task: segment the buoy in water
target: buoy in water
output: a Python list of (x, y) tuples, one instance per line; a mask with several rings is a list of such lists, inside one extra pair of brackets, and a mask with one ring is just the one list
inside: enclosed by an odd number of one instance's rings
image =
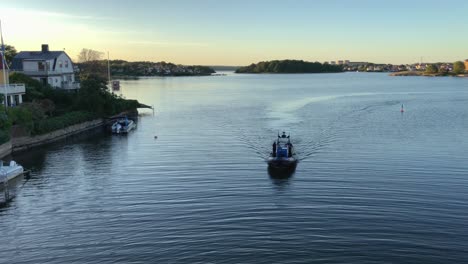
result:
[(404, 107), (402, 103), (400, 112), (403, 113), (404, 111)]
[(154, 136), (154, 139), (157, 139), (158, 137), (159, 136)]

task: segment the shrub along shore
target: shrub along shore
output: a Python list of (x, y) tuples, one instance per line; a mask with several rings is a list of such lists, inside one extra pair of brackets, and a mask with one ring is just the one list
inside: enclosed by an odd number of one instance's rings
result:
[(456, 74), (451, 72), (441, 73), (440, 72), (436, 73), (430, 73), (422, 71), (404, 71), (400, 72), (395, 72), (388, 75), (393, 76), (416, 76), (435, 77), (449, 77), (468, 77), (468, 74)]
[(96, 75), (88, 75), (81, 78), (81, 88), (76, 91), (70, 91), (55, 89), (23, 74), (17, 73), (13, 73), (10, 77), (10, 83), (24, 83), (26, 87), (26, 93), (23, 98), (24, 103), (15, 107), (0, 110), (0, 144), (8, 142), (11, 138), (29, 136), (34, 137), (69, 127), (78, 124), (93, 120), (109, 117), (127, 111), (133, 111), (141, 106), (138, 101), (125, 99), (109, 92), (105, 80)]

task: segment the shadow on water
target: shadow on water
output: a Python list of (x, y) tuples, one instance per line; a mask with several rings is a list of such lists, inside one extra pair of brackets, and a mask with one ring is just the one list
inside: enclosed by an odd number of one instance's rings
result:
[(7, 185), (0, 183), (0, 211), (1, 213), (3, 208), (8, 208), (9, 206), (9, 202), (13, 200), (17, 195), (17, 194), (20, 190), (22, 183), (25, 178), (25, 176), (24, 175), (20, 175), (13, 179), (9, 180)]
[(97, 128), (92, 130), (82, 133), (75, 135), (69, 137), (46, 145), (23, 151), (5, 157), (6, 161), (14, 160), (23, 166), (26, 170), (30, 170), (34, 172), (39, 172), (43, 170), (46, 163), (48, 153), (55, 151), (63, 147), (68, 145), (77, 144), (85, 142), (89, 142), (91, 144), (96, 144), (101, 143), (104, 138), (108, 137), (103, 128)]
[(268, 173), (273, 183), (278, 186), (281, 187), (287, 186), (289, 183), (289, 181), (293, 176), (296, 170), (297, 164), (293, 166), (288, 168), (280, 168), (268, 166)]

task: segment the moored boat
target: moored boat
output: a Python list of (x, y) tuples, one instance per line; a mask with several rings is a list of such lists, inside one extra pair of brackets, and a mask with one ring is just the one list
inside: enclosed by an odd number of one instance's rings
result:
[(120, 119), (113, 124), (111, 128), (112, 129), (112, 133), (117, 134), (126, 134), (136, 127), (136, 125), (134, 121), (127, 118), (124, 118)]
[(278, 137), (273, 144), (272, 148), (272, 152), (271, 152), (267, 162), (270, 168), (287, 169), (295, 168), (297, 161), (296, 154), (293, 145), (290, 140), (290, 136), (283, 132), (281, 136), (278, 133)]
[(3, 161), (0, 161), (0, 183), (6, 182), (24, 173), (24, 168), (20, 165), (18, 164), (14, 161), (10, 161), (10, 163), (8, 164), (3, 164)]

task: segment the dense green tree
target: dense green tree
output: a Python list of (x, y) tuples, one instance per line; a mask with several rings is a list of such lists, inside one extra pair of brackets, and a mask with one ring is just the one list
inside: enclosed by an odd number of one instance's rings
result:
[(139, 105), (138, 101), (134, 100), (127, 100), (110, 93), (106, 85), (106, 80), (97, 75), (90, 75), (85, 79), (81, 81), (81, 88), (78, 93), (75, 102), (74, 110), (91, 112), (99, 116), (104, 116), (113, 115), (128, 110), (136, 109)]
[(28, 108), (24, 106), (20, 106), (20, 107), (9, 108), (8, 111), (8, 117), (10, 121), (11, 121), (13, 125), (18, 125), (22, 126), (28, 130), (30, 132), (33, 127), (33, 114)]
[(454, 61), (453, 68), (453, 72), (456, 74), (460, 74), (464, 73), (465, 69), (466, 71), (464, 63), (461, 61), (456, 61), (455, 63)]
[(14, 72), (14, 73), (10, 75), (10, 83), (21, 83), (25, 84), (26, 90), (26, 95), (22, 98), (26, 102), (31, 102), (36, 99), (43, 99), (48, 90), (52, 90), (51, 86), (46, 86), (41, 83), (40, 81), (33, 79), (26, 75), (21, 73)]
[(5, 45), (5, 59), (8, 65), (8, 66), (12, 66), (11, 65), (13, 58), (17, 55), (17, 51), (15, 47), (10, 45)]
[(81, 87), (77, 95), (77, 98), (75, 106), (77, 109), (81, 109), (86, 110), (97, 113), (99, 115), (104, 115), (105, 113), (104, 107), (105, 99), (105, 94), (107, 90), (106, 83), (104, 79), (97, 75), (87, 75), (81, 82)]
[(1, 109), (0, 110), (0, 144), (2, 144), (10, 140), (10, 133), (11, 125), (11, 120), (10, 120), (5, 112), (4, 108), (3, 108)]
[(433, 74), (438, 73), (438, 69), (436, 65), (434, 64), (428, 64), (426, 67), (426, 68), (425, 72), (429, 74)]

